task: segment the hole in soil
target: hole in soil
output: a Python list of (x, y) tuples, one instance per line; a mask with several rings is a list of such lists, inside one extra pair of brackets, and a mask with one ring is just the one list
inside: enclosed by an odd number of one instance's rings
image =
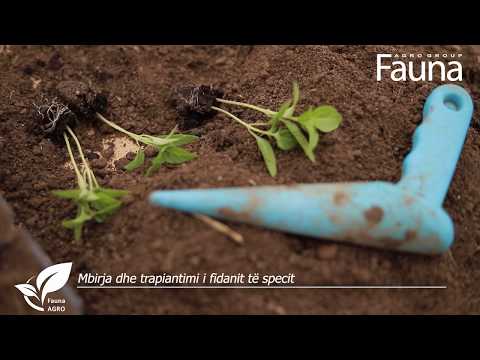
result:
[[(123, 137), (109, 136), (102, 139), (102, 151), (111, 150), (111, 155), (104, 158), (107, 162), (105, 169), (109, 171), (113, 171), (116, 169), (115, 162), (125, 157), (129, 152), (135, 152), (138, 148), (135, 142), (127, 138)], [(68, 161), (63, 165), (66, 170), (73, 171), (73, 167), (70, 161)]]
[(102, 140), (102, 144), (103, 150), (109, 149), (111, 147), (113, 151), (112, 156), (107, 159), (107, 168), (111, 170), (115, 168), (115, 162), (123, 158), (130, 152), (135, 152), (138, 148), (135, 142), (128, 138), (123, 137), (111, 136), (113, 137), (108, 137)]
[(443, 102), (445, 106), (451, 110), (455, 111), (459, 111), (461, 107), (461, 99), (458, 95), (454, 94), (450, 94), (446, 96)]

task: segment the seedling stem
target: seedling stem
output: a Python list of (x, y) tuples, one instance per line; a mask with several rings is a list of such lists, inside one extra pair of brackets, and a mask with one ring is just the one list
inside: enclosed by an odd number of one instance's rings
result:
[[(248, 123), (229, 112), (216, 106), (210, 108), (226, 115), (245, 127), (248, 131), (255, 139), (262, 155), (267, 168), (271, 176), (275, 176), (277, 172), (276, 157), (273, 149), (270, 140), (274, 139), (278, 148), (285, 151), (292, 149), (298, 145), (302, 148), (306, 156), (313, 162), (315, 162), (315, 156), (314, 151), (318, 144), (320, 135), (319, 132), (326, 133), (334, 130), (340, 125), (342, 118), (335, 108), (327, 105), (310, 108), (297, 116), (293, 115), (300, 98), (300, 91), (297, 83), (293, 82), (292, 98), (281, 106), (278, 111), (273, 111), (259, 106), (241, 102), (216, 98), (217, 103), (237, 106), (256, 111), (269, 118), (268, 122), (260, 122)], [(265, 131), (256, 127), (267, 127)], [(268, 139), (261, 136), (268, 136)]]
[(276, 112), (273, 111), (268, 109), (262, 108), (262, 107), (246, 103), (228, 100), (217, 98), (216, 100), (221, 103), (238, 106), (251, 109), (257, 111), (258, 111), (268, 116), (273, 116)]
[(67, 134), (64, 132), (63, 134), (66, 144), (71, 163), (72, 163), (75, 173), (77, 177), (77, 181), (80, 189), (82, 190), (86, 190), (87, 186), (83, 177), (80, 172), (77, 164), (75, 160)]
[(155, 147), (159, 154), (152, 160), (151, 165), (147, 170), (146, 175), (150, 175), (161, 167), (165, 163), (177, 165), (193, 159), (197, 156), (180, 147), (188, 144), (199, 139), (196, 136), (176, 133), (177, 127), (174, 128), (168, 135), (154, 136), (146, 134), (136, 134), (126, 130), (106, 118), (97, 112), (96, 117), (109, 126), (121, 132), (136, 141), (138, 148), (135, 158), (128, 164), (124, 168), (128, 171), (132, 171), (143, 165), (145, 161), (145, 154), (140, 144), (149, 145)]
[(223, 109), (219, 108), (215, 106), (212, 106), (211, 108), (226, 115), (230, 117), (247, 128), (248, 130), (260, 133), (261, 134), (269, 136), (272, 136), (272, 133), (268, 131), (261, 130), (254, 127), (253, 124), (249, 124), (237, 117), (231, 113)]
[[(53, 194), (61, 198), (73, 201), (77, 206), (77, 213), (75, 218), (63, 221), (63, 226), (69, 229), (73, 230), (75, 240), (80, 240), (84, 223), (93, 220), (99, 222), (103, 222), (111, 215), (121, 207), (122, 203), (120, 199), (128, 193), (127, 191), (104, 188), (100, 186), (84, 155), (81, 145), (77, 137), (70, 127), (67, 125), (66, 130), (63, 134), (70, 160), (73, 166), (77, 179), (77, 189), (69, 190), (59, 190), (53, 191)], [(72, 137), (75, 143), (81, 159), (83, 168), (81, 172), (74, 156), (68, 136), (68, 134)]]
[(138, 142), (137, 135), (126, 130), (114, 123), (108, 120), (103, 116), (99, 113), (96, 113), (96, 116), (102, 121), (111, 127), (115, 129), (136, 140), (136, 141), (138, 145)]

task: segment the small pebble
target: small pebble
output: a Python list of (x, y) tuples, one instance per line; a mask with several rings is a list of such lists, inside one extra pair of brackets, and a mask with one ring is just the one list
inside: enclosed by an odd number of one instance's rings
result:
[(144, 152), (147, 158), (148, 157), (155, 157), (158, 152), (158, 150), (153, 146), (152, 145), (148, 145), (145, 149)]
[(115, 162), (115, 166), (117, 170), (124, 170), (124, 167), (130, 162), (127, 158), (123, 158), (116, 161)]
[(32, 153), (35, 155), (37, 155), (37, 156), (42, 154), (42, 150), (41, 146), (38, 145), (36, 146), (32, 149)]
[(107, 159), (111, 158), (114, 154), (114, 151), (113, 147), (109, 147), (103, 151), (103, 157)]
[(95, 175), (100, 178), (104, 179), (107, 174), (107, 171), (104, 169), (98, 169), (95, 171)]
[(325, 260), (330, 260), (336, 257), (336, 255), (338, 250), (338, 246), (333, 244), (327, 244), (329, 245), (324, 245), (318, 246), (316, 254), (318, 259)]
[(361, 150), (354, 150), (352, 153), (352, 155), (356, 158), (360, 157), (362, 154)]
[(87, 151), (86, 154), (86, 156), (88, 160), (92, 160), (99, 159), (100, 155), (92, 151)]
[(134, 160), (134, 159), (136, 155), (134, 152), (128, 152), (125, 157), (130, 161)]
[(102, 169), (106, 167), (107, 165), (107, 161), (103, 158), (97, 158), (99, 159), (95, 159), (92, 161), (91, 162), (92, 167), (96, 169)]

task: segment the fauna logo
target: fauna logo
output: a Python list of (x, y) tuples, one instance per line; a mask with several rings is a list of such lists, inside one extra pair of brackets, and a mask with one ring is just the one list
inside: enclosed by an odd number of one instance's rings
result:
[(22, 293), (27, 304), (34, 309), (39, 311), (60, 312), (65, 312), (65, 299), (58, 299), (48, 298), (45, 305), (45, 300), (48, 294), (60, 290), (68, 281), (72, 266), (72, 262), (68, 262), (49, 266), (37, 275), (34, 285), (29, 282), (35, 277), (33, 276), (23, 284), (18, 284), (14, 286)]
[(462, 63), (459, 61), (463, 54), (377, 54), (376, 73), (376, 77), (377, 81), (381, 81), (385, 75), (389, 76), (393, 81), (431, 81), (438, 78), (442, 81), (462, 81), (463, 75)]

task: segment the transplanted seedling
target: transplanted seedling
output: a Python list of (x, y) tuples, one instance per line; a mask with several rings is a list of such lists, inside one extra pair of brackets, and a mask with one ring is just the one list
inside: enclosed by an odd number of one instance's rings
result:
[[(145, 161), (145, 154), (142, 145), (154, 147), (158, 152), (147, 171), (148, 176), (157, 170), (164, 164), (179, 164), (194, 159), (196, 155), (180, 147), (199, 139), (195, 136), (176, 133), (176, 128), (167, 135), (154, 136), (146, 134), (135, 134), (124, 129), (101, 115), (107, 107), (107, 99), (105, 95), (94, 90), (84, 83), (79, 81), (63, 81), (56, 86), (56, 93), (62, 103), (55, 101), (41, 107), (36, 106), (37, 127), (40, 125), (43, 133), (47, 135), (50, 133), (61, 136), (66, 126), (73, 125), (77, 119), (88, 119), (96, 117), (109, 126), (123, 133), (137, 142), (138, 148), (134, 160), (125, 166), (126, 171), (132, 171), (143, 165)], [(196, 110), (204, 110), (199, 116), (206, 116), (208, 111), (212, 112), (207, 95), (220, 94), (209, 88), (197, 88), (195, 97), (191, 99), (191, 106)], [(186, 96), (185, 92), (181, 93)]]
[(196, 158), (196, 154), (190, 152), (181, 147), (195, 141), (199, 138), (193, 135), (176, 133), (176, 127), (167, 135), (154, 136), (146, 134), (135, 134), (124, 129), (118, 125), (108, 120), (98, 112), (97, 117), (107, 125), (119, 131), (133, 139), (137, 143), (138, 147), (135, 158), (124, 167), (128, 171), (132, 171), (143, 165), (145, 161), (145, 153), (141, 144), (153, 146), (158, 152), (156, 156), (152, 160), (146, 173), (147, 177), (156, 171), (164, 164), (172, 164), (177, 165), (192, 160)]
[(56, 141), (63, 141), (63, 135), (68, 126), (73, 129), (80, 121), (89, 120), (95, 113), (104, 111), (107, 105), (107, 99), (105, 95), (95, 91), (83, 82), (75, 81), (61, 81), (55, 89), (55, 96), (52, 98), (43, 97), (38, 104), (34, 103), (32, 132), (46, 136)]
[(82, 169), (81, 171), (73, 155), (69, 139), (66, 132), (63, 135), (67, 148), (70, 159), (76, 175), (78, 188), (70, 190), (59, 190), (53, 191), (53, 194), (61, 198), (73, 201), (77, 206), (77, 214), (75, 218), (63, 221), (63, 226), (73, 230), (75, 240), (80, 240), (82, 232), (83, 226), (87, 221), (94, 220), (98, 222), (103, 222), (120, 208), (122, 204), (120, 199), (128, 193), (127, 191), (104, 188), (100, 186), (84, 155), (80, 144), (77, 137), (69, 126), (65, 128), (76, 144), (82, 163)]
[(300, 91), (296, 81), (293, 85), (292, 98), (283, 104), (278, 111), (275, 111), (251, 104), (217, 98), (216, 100), (220, 103), (238, 106), (257, 111), (268, 117), (268, 121), (257, 123), (248, 123), (229, 112), (219, 107), (213, 106), (211, 108), (228, 116), (242, 125), (247, 128), (248, 132), (254, 137), (264, 160), (269, 173), (273, 178), (277, 173), (277, 166), (275, 153), (269, 140), (274, 140), (278, 148), (285, 151), (290, 150), (297, 146), (301, 147), (308, 158), (313, 162), (315, 161), (314, 151), (319, 142), (320, 132), (325, 133), (330, 132), (338, 128), (342, 120), (341, 116), (333, 106), (325, 105), (314, 107), (310, 107), (304, 112), (298, 115), (293, 114), (300, 98)]

